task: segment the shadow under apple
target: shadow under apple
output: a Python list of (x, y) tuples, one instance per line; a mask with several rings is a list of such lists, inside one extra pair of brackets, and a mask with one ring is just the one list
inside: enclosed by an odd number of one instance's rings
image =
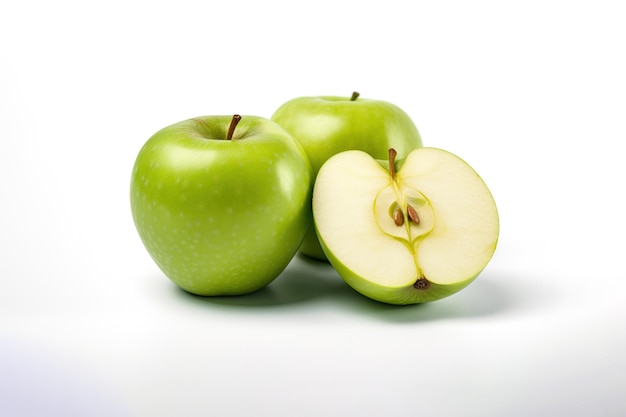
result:
[(348, 301), (346, 307), (353, 311), (383, 320), (398, 323), (410, 323), (426, 321), (453, 319), (471, 319), (500, 314), (520, 307), (519, 301), (512, 295), (512, 291), (503, 281), (503, 277), (491, 276), (481, 276), (469, 286), (461, 291), (443, 299), (427, 303), (398, 306), (378, 302), (357, 294)]
[(195, 303), (208, 304), (240, 308), (279, 308), (315, 302), (323, 302), (328, 306), (333, 305), (343, 311), (390, 322), (401, 323), (411, 323), (438, 320), (472, 319), (501, 314), (518, 310), (533, 309), (543, 298), (540, 293), (535, 293), (531, 300), (519, 285), (523, 284), (524, 279), (504, 275), (496, 271), (485, 271), (468, 287), (444, 299), (428, 303), (403, 306), (390, 305), (372, 300), (357, 293), (344, 282), (330, 264), (298, 255), (276, 280), (266, 287), (248, 295), (232, 296), (204, 297), (190, 294), (176, 287), (176, 294)]
[(409, 323), (439, 320), (465, 320), (478, 319), (490, 316), (526, 313), (549, 309), (559, 303), (561, 293), (553, 286), (545, 284), (551, 280), (545, 277), (529, 277), (520, 273), (515, 274), (494, 270), (482, 272), (468, 287), (446, 298), (429, 303), (400, 306), (389, 305), (371, 300), (363, 296), (346, 299), (345, 307), (360, 314), (391, 322), (402, 323)]
[(298, 254), (278, 278), (267, 286), (253, 293), (237, 296), (215, 296), (207, 297), (195, 295), (176, 287), (176, 292), (179, 296), (192, 299), (197, 302), (239, 307), (277, 307), (304, 303), (309, 301), (323, 299), (336, 296), (343, 293), (349, 294), (353, 292), (342, 280), (327, 262), (318, 261)]

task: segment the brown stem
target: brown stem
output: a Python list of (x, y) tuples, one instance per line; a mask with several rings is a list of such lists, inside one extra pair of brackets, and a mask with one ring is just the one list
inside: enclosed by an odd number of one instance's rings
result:
[(396, 179), (395, 178), (396, 173), (395, 168), (395, 160), (397, 153), (397, 152), (394, 148), (390, 148), (389, 151), (389, 170), (392, 180)]
[(241, 116), (237, 114), (234, 114), (229, 127), (226, 139), (228, 140), (232, 140), (235, 128), (241, 119)]
[(356, 101), (356, 100), (359, 96), (360, 94), (358, 92), (354, 91), (351, 96), (350, 101)]

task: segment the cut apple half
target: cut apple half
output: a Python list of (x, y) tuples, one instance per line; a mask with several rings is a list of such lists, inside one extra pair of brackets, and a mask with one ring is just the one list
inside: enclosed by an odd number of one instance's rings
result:
[(390, 148), (388, 161), (377, 161), (363, 151), (346, 151), (329, 158), (318, 173), (313, 194), (313, 210), (315, 225), (324, 252), (341, 277), (358, 292), (377, 301), (393, 304), (409, 304), (433, 301), (453, 294), (471, 283), (490, 261), (496, 248), (499, 232), (499, 218), (495, 202), (487, 186), (475, 171), (464, 161), (450, 152), (435, 148), (418, 148), (411, 152), (401, 164), (395, 160), (395, 151)]

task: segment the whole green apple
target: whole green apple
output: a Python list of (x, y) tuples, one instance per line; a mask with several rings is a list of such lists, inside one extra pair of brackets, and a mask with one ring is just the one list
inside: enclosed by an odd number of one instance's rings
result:
[(186, 291), (200, 295), (237, 295), (249, 293), (266, 286), (281, 273), (296, 253), (310, 225), (312, 181), (312, 170), (304, 150), (288, 133), (275, 122), (260, 116), (199, 116), (168, 126), (154, 134), (139, 151), (132, 173), (130, 199), (133, 218), (138, 232), (148, 252), (166, 276)]
[(381, 163), (362, 151), (346, 151), (331, 157), (318, 173), (313, 192), (313, 213), (320, 241), (332, 265), (346, 282), (358, 292), (372, 299), (391, 304), (409, 304), (433, 301), (449, 296), (470, 284), (489, 262), (496, 248), (499, 232), (499, 216), (494, 199), (485, 183), (466, 162), (449, 152), (440, 149), (424, 147), (412, 151), (404, 161), (396, 161), (396, 152), (391, 148), (387, 163)]
[[(412, 119), (400, 108), (389, 102), (362, 98), (356, 92), (350, 97), (324, 96), (295, 98), (285, 103), (273, 114), (272, 119), (288, 131), (302, 146), (308, 155), (315, 176), (325, 161), (337, 153), (348, 150), (362, 150), (377, 159), (385, 159), (389, 148), (394, 148), (398, 153), (398, 158), (404, 158), (414, 149), (422, 146), (421, 137)], [(322, 260), (327, 260), (318, 241), (315, 229), (311, 227), (300, 249), (301, 254)]]

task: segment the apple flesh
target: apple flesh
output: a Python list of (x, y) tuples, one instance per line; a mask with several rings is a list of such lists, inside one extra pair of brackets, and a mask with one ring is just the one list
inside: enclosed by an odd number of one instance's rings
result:
[(472, 282), (490, 261), (496, 248), (499, 232), (499, 219), (495, 202), (485, 183), (466, 162), (449, 152), (435, 148), (419, 148), (411, 152), (399, 167), (395, 151), (390, 149), (388, 163), (381, 163), (362, 151), (346, 151), (331, 157), (318, 172), (313, 193), (313, 212), (316, 228), (322, 248), (330, 262), (344, 280), (357, 291), (371, 299), (390, 304), (412, 304), (437, 300), (457, 292)]
[[(388, 148), (395, 148), (399, 158), (406, 157), (410, 151), (423, 145), (419, 132), (411, 118), (399, 107), (386, 101), (363, 98), (356, 92), (349, 96), (322, 96), (294, 98), (280, 106), (271, 118), (284, 128), (301, 144), (308, 156), (312, 166), (314, 177), (329, 157), (346, 150), (360, 150), (366, 152), (376, 159), (386, 159)], [(300, 249), (301, 253), (310, 257), (325, 260), (325, 256), (319, 243), (313, 226), (311, 227)]]
[(193, 294), (207, 296), (247, 294), (266, 286), (281, 273), (296, 253), (309, 227), (312, 181), (312, 172), (304, 150), (286, 131), (273, 121), (259, 117), (206, 116), (187, 120), (163, 128), (148, 140), (138, 154), (132, 173), (130, 199), (133, 218), (138, 232), (148, 252), (167, 277), (181, 288)]

